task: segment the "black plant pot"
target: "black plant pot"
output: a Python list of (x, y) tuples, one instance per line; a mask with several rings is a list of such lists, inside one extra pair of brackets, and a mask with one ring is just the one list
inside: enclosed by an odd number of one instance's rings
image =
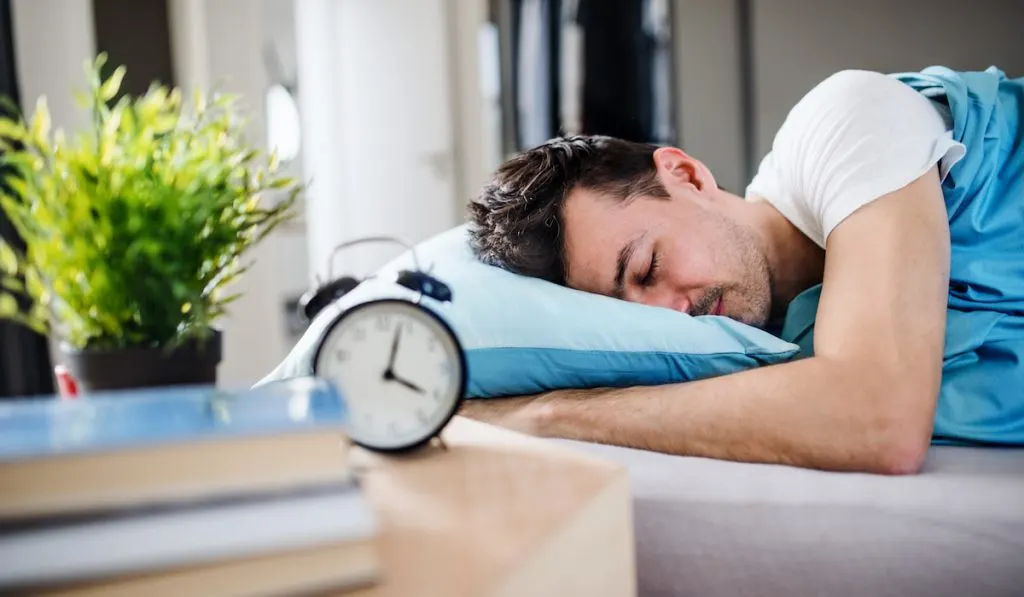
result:
[(122, 349), (106, 350), (75, 349), (64, 345), (62, 349), (67, 367), (80, 392), (84, 393), (107, 390), (117, 390), (182, 385), (216, 384), (218, 366), (222, 357), (222, 338), (220, 330), (213, 330), (211, 335), (202, 340), (189, 340), (172, 351), (164, 347), (131, 347)]

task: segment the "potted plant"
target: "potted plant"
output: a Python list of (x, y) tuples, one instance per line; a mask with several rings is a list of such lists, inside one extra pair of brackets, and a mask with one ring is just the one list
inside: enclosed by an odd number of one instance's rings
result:
[[(70, 138), (59, 130), (52, 135), (45, 98), (41, 98), (29, 120), (14, 116), (0, 118), (0, 156), (4, 177), (0, 205), (23, 240), (24, 250), (0, 241), (0, 316), (23, 324), (44, 335), (56, 334), (65, 363), (82, 391), (214, 382), (222, 351), (221, 331), (214, 325), (237, 295), (228, 294), (229, 286), (247, 269), (241, 258), (279, 224), (294, 216), (292, 209), (302, 187), (280, 173), (275, 159), (246, 144), (235, 95), (197, 93), (187, 102), (179, 90), (153, 84), (143, 96), (117, 98), (125, 69), (119, 66), (106, 80), (100, 75), (107, 58), (103, 53), (87, 65), (88, 91), (77, 96), (91, 115), (91, 125)], [(282, 199), (266, 206), (270, 194)]]

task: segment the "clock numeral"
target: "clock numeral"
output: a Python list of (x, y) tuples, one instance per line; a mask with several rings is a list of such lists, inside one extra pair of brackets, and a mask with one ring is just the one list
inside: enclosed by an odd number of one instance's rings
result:
[(445, 362), (440, 365), (440, 372), (441, 376), (447, 379), (451, 377), (452, 373), (452, 368), (450, 363)]
[(428, 342), (427, 349), (429, 353), (434, 353), (436, 349), (437, 343), (436, 339), (432, 338), (430, 338)]
[(348, 360), (351, 356), (349, 350), (340, 349), (335, 352), (335, 357), (338, 362), (344, 362)]
[(381, 315), (376, 318), (376, 329), (379, 331), (387, 331), (391, 326), (391, 315)]
[(443, 398), (443, 394), (441, 390), (437, 389), (434, 389), (432, 393), (432, 397), (436, 400), (434, 401), (439, 401)]
[(387, 427), (387, 431), (388, 435), (392, 436), (396, 436), (399, 434), (398, 429), (396, 423), (392, 421), (388, 423)]
[(353, 341), (360, 342), (366, 339), (366, 330), (363, 328), (357, 328), (353, 330)]
[(425, 411), (421, 409), (417, 409), (416, 414), (418, 420), (421, 424), (425, 424), (429, 423), (429, 415)]

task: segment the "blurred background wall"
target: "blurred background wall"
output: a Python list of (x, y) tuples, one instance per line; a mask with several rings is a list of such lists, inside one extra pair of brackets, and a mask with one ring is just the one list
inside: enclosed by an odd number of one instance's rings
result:
[[(225, 385), (251, 385), (276, 365), (301, 333), (301, 323), (291, 316), (297, 296), (327, 275), (327, 259), (336, 243), (361, 235), (389, 233), (414, 243), (462, 222), (466, 202), (505, 156), (560, 133), (597, 132), (678, 145), (706, 162), (722, 185), (740, 194), (790, 107), (817, 82), (840, 68), (860, 68), (891, 72), (942, 64), (961, 69), (983, 69), (995, 63), (1012, 76), (1024, 76), (1024, 45), (1016, 29), (1024, 20), (1024, 2), (1005, 0), (860, 0), (854, 3), (807, 0), (278, 0), (4, 0), (11, 13), (10, 37), (21, 104), (30, 108), (38, 96), (47, 94), (56, 125), (74, 129), (83, 118), (71, 101), (71, 91), (82, 86), (82, 62), (103, 49), (115, 64), (127, 64), (132, 91), (143, 91), (151, 80), (185, 87), (220, 88), (242, 94), (253, 115), (249, 133), (256, 142), (286, 150), (290, 170), (310, 184), (299, 221), (277, 232), (250, 257), (256, 263), (240, 284), (246, 295), (223, 322), (227, 345), (220, 375)], [(341, 254), (333, 270), (367, 274), (399, 249), (374, 246)], [(9, 360), (18, 348), (0, 340), (0, 357)]]

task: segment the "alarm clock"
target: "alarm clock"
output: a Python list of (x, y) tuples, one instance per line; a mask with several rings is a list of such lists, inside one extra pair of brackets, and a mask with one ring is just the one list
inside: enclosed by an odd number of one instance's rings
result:
[[(349, 434), (353, 443), (376, 451), (395, 452), (412, 450), (437, 437), (458, 410), (465, 394), (467, 373), (465, 354), (458, 337), (444, 320), (420, 301), (424, 295), (443, 302), (452, 300), (450, 288), (438, 279), (420, 270), (413, 251), (416, 271), (405, 270), (399, 273), (396, 283), (417, 293), (415, 299), (390, 298), (371, 300), (341, 311), (328, 323), (315, 348), (312, 364), (314, 376), (327, 379), (337, 387), (346, 402), (350, 415)], [(321, 297), (304, 301), (304, 312), (308, 318), (326, 306), (322, 296), (327, 292), (333, 300), (339, 298), (338, 284), (332, 282), (322, 287)], [(339, 245), (336, 250), (360, 242), (388, 240), (408, 245), (390, 237), (371, 237)], [(357, 284), (345, 283), (354, 288)]]

